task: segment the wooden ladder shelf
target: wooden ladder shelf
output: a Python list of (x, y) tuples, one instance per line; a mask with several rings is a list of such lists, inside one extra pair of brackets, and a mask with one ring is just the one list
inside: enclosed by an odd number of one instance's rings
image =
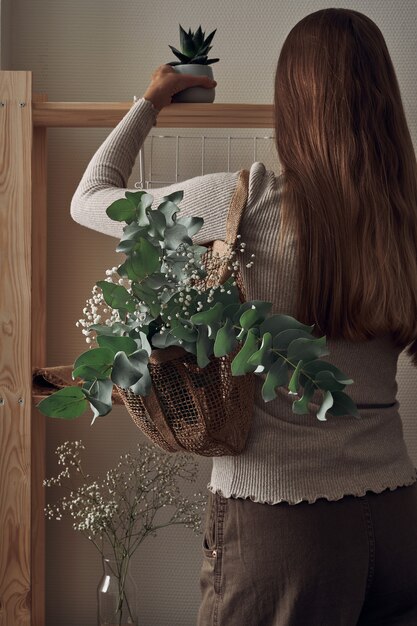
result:
[[(0, 300), (1, 304), (0, 329), (0, 624), (18, 626), (45, 626), (45, 528), (44, 524), (45, 428), (46, 418), (34, 407), (42, 397), (34, 395), (32, 389), (32, 372), (35, 367), (46, 367), (47, 193), (47, 127), (115, 127), (132, 106), (132, 102), (48, 102), (45, 93), (32, 93), (32, 71), (0, 71), (0, 133), (3, 159), (0, 168)], [(185, 104), (175, 103), (162, 110), (157, 119), (157, 127), (220, 128), (273, 128), (273, 106), (257, 104)]]

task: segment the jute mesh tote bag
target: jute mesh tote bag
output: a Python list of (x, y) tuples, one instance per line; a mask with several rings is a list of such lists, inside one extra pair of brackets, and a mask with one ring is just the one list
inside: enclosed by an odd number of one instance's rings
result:
[[(148, 366), (152, 382), (151, 393), (147, 396), (138, 396), (128, 389), (115, 386), (134, 422), (148, 438), (161, 448), (170, 452), (188, 451), (198, 455), (207, 456), (237, 455), (244, 449), (252, 419), (254, 392), (254, 373), (241, 376), (231, 376), (231, 362), (241, 347), (237, 348), (234, 353), (221, 357), (211, 356), (209, 364), (202, 368), (197, 365), (196, 356), (179, 346), (170, 346), (166, 348), (152, 350)], [(226, 261), (216, 263), (217, 252), (220, 258), (228, 252), (227, 243), (235, 244), (241, 217), (247, 201), (248, 191), (249, 171), (244, 169), (239, 172), (238, 181), (228, 211), (225, 241), (217, 240), (204, 245), (208, 248), (202, 258), (208, 275), (198, 283), (206, 290), (215, 284), (223, 284), (231, 274)], [(241, 302), (246, 301), (246, 294), (240, 267), (234, 275)]]

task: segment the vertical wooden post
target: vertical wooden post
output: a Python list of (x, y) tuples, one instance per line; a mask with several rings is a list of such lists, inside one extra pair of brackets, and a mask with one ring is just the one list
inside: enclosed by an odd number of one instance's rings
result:
[(31, 208), (32, 89), (32, 73), (28, 71), (0, 71), (0, 122), (1, 150), (0, 175), (0, 530), (0, 626), (30, 626), (31, 618), (31, 423), (32, 401), (31, 339)]
[[(47, 127), (33, 126), (32, 162), (32, 314), (31, 359), (32, 367), (46, 367), (46, 318), (47, 246)], [(31, 586), (32, 626), (44, 626), (45, 622), (45, 517), (44, 513), (45, 499), (43, 481), (45, 474), (45, 433), (46, 417), (38, 411), (33, 402), (31, 428), (31, 527)], [(47, 102), (47, 94), (32, 94), (32, 102)]]

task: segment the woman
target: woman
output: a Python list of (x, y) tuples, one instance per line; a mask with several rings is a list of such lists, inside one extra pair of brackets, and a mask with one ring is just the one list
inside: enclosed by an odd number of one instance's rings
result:
[[(293, 398), (281, 387), (275, 400), (265, 404), (261, 396), (262, 379), (257, 376), (253, 425), (243, 454), (213, 458), (202, 549), (203, 561), (200, 580), (202, 597), (197, 626), (290, 626), (417, 625), (417, 474), (405, 445), (396, 396), (397, 357), (405, 347), (417, 366), (417, 165), (394, 69), (381, 30), (367, 17), (357, 11), (329, 8), (306, 15), (289, 33), (280, 52), (275, 78), (275, 136), (282, 172), (279, 178), (257, 161), (250, 168), (249, 193), (240, 231), (248, 250), (257, 256), (253, 269), (241, 262), (248, 298), (273, 301), (272, 313), (285, 313), (315, 327), (314, 335), (327, 337), (330, 361), (355, 380), (346, 391), (359, 407), (361, 420), (349, 415), (318, 422), (314, 410), (322, 401), (315, 395), (308, 415), (292, 413)], [(209, 78), (176, 74), (172, 67), (163, 65), (154, 72), (150, 85), (100, 147), (89, 164), (71, 203), (71, 217), (84, 226), (120, 238), (123, 225), (109, 219), (104, 211), (113, 201), (124, 196), (135, 159), (158, 114), (178, 91), (193, 85), (213, 86)], [(223, 172), (200, 176), (152, 191), (155, 208), (163, 196), (182, 189), (181, 215), (201, 215), (205, 222), (193, 243), (225, 238), (226, 214), (239, 172)]]

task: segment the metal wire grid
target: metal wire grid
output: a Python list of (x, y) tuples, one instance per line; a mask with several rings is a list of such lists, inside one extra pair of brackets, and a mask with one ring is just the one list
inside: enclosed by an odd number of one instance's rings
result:
[[(145, 159), (144, 146), (141, 147), (139, 153), (139, 162), (140, 180), (135, 183), (135, 188), (148, 189), (150, 185), (154, 184), (165, 185), (173, 184), (178, 182), (179, 152), (179, 141), (181, 138), (186, 139), (194, 139), (199, 137), (182, 135), (150, 135), (149, 180), (146, 180), (145, 165)], [(153, 142), (154, 138), (172, 138), (176, 139), (175, 156), (175, 180), (153, 180), (152, 175), (153, 153)], [(224, 135), (216, 137), (201, 135), (201, 175), (205, 174), (204, 168), (205, 164), (205, 139), (227, 139), (227, 171), (230, 172), (231, 142), (234, 139), (252, 139), (244, 135), (236, 136)], [(273, 135), (262, 136), (258, 135), (252, 137), (253, 143), (253, 161), (257, 161), (257, 139), (266, 139), (270, 140), (275, 139)]]

